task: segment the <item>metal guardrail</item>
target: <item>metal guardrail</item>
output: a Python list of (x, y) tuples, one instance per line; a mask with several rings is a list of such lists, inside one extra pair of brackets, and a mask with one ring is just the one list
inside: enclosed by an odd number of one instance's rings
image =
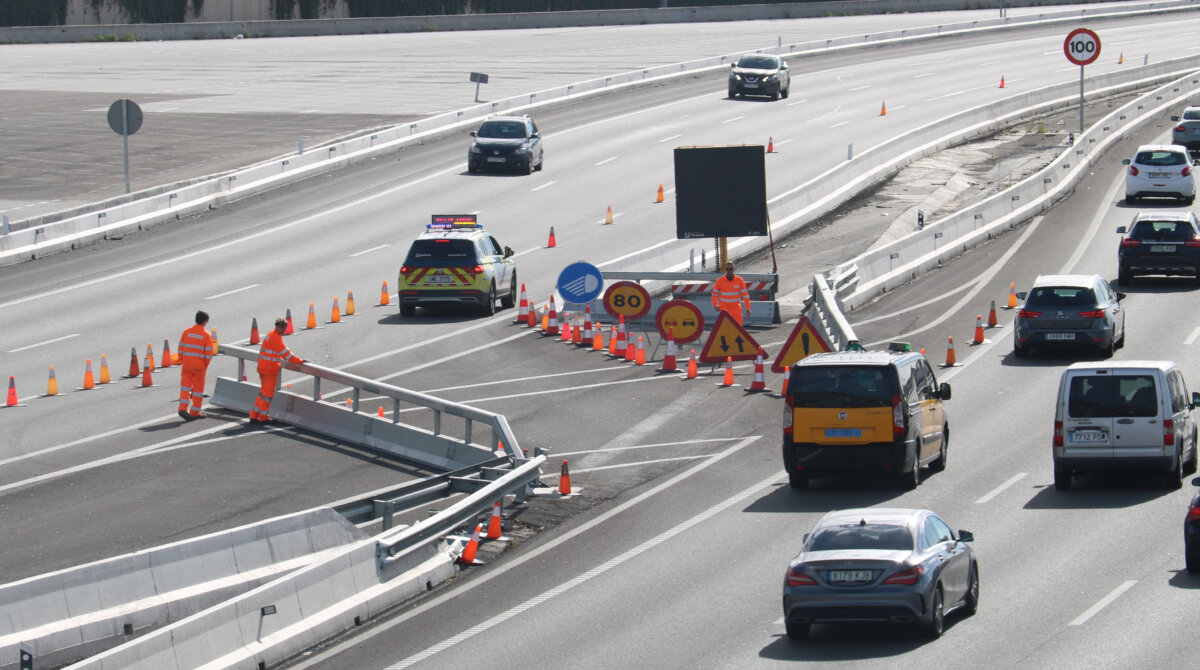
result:
[(842, 313), (835, 291), (823, 275), (815, 274), (813, 280), (811, 295), (806, 304), (803, 312), (829, 345), (832, 351), (844, 350), (853, 345), (858, 344), (858, 339), (849, 322)]

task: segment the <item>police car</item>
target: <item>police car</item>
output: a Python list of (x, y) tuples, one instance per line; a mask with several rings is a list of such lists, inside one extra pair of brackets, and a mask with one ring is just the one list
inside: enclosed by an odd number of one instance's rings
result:
[(398, 299), (401, 316), (413, 316), (417, 307), (435, 304), (468, 304), (480, 307), (485, 314), (495, 314), (497, 299), (505, 309), (515, 305), (517, 286), (516, 265), (511, 248), (502, 246), (477, 223), (476, 215), (433, 215), (431, 223), (426, 226), (426, 231), (414, 240), (398, 276)]

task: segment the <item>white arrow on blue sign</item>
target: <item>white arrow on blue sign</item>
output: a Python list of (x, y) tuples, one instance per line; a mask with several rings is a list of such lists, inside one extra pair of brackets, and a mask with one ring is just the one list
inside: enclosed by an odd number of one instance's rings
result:
[(604, 282), (603, 275), (597, 267), (585, 262), (575, 262), (565, 267), (561, 272), (557, 281), (557, 288), (559, 293), (566, 302), (579, 305), (586, 304), (596, 299), (602, 291)]

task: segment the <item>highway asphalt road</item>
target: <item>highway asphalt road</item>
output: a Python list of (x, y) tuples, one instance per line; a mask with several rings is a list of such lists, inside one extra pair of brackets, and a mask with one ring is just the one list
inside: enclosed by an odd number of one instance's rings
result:
[[(293, 336), (288, 344), (307, 359), (503, 412), (527, 448), (542, 447), (570, 460), (583, 495), (548, 508), (533, 505), (518, 518), (552, 528), (432, 599), (483, 581), (471, 597), (451, 597), (427, 618), (396, 619), (405, 630), (381, 635), (325, 661), (329, 667), (387, 667), (436, 648), (428, 667), (447, 667), (480, 657), (538, 666), (598, 667), (626, 657), (636, 665), (730, 667), (795, 657), (908, 665), (946, 659), (1017, 659), (1027, 667), (1070, 667), (1089, 649), (1094, 666), (1129, 667), (1131, 657), (1182, 668), (1182, 612), (1192, 612), (1176, 523), (1187, 498), (1144, 483), (1091, 482), (1070, 499), (1045, 490), (1049, 477), (1047, 402), (1063, 359), (1011, 362), (1005, 337), (958, 357), (969, 364), (945, 374), (955, 386), (951, 467), (905, 496), (887, 486), (830, 481), (799, 497), (779, 485), (779, 399), (616, 364), (510, 326), (511, 312), (489, 319), (448, 311), (409, 321), (375, 304), (380, 279), (393, 280), (404, 247), (432, 212), (475, 211), (503, 243), (518, 248), (522, 279), (535, 295), (548, 292), (561, 265), (579, 258), (602, 263), (672, 236), (670, 212), (652, 202), (654, 184), (669, 180), (669, 148), (677, 143), (759, 142), (771, 132), (781, 150), (770, 170), (769, 193), (828, 169), (852, 132), (858, 147), (997, 94), (991, 86), (965, 86), (960, 70), (1003, 59), (1010, 86), (1063, 80), (1060, 30), (1018, 36), (893, 50), (886, 61), (855, 55), (824, 60), (803, 75), (811, 94), (775, 103), (725, 100), (720, 80), (696, 80), (546, 113), (547, 170), (531, 177), (465, 175), (462, 141), (434, 142), (346, 173), (327, 175), (173, 225), (0, 271), (0, 309), (5, 320), (0, 359), (23, 382), (22, 404), (1, 414), (0, 501), (10, 538), (0, 550), (0, 573), (13, 579), (329, 502), (417, 474), (307, 433), (247, 429), (243, 417), (217, 411), (209, 421), (184, 425), (173, 416), (174, 376), (166, 373), (148, 390), (127, 379), (97, 391), (74, 393), (84, 358), (106, 350), (117, 378), (129, 363), (123, 351), (177, 337), (199, 305), (211, 311), (223, 337), (242, 342), (252, 315), (263, 321), (313, 300), (323, 318), (333, 296), (356, 290), (360, 315)], [(944, 642), (922, 645), (891, 629), (875, 631), (880, 643), (863, 647), (856, 632), (820, 631), (813, 647), (796, 647), (779, 639), (778, 584), (799, 536), (823, 509), (866, 504), (928, 505), (976, 535), (983, 558), (984, 607), (977, 619), (956, 624)], [(1119, 155), (1069, 205), (854, 314), (866, 342), (902, 337), (938, 356), (947, 333), (964, 343), (982, 303), (1043, 272), (1069, 268), (1115, 274), (1112, 229), (1130, 215), (1115, 203)], [(1194, 370), (1186, 343), (1196, 324), (1181, 323), (1192, 287), (1164, 280), (1131, 291), (1130, 345), (1118, 356), (1173, 356)], [(1178, 18), (1113, 25), (1113, 42), (1186, 45), (1195, 28)], [(798, 289), (819, 269), (796, 245), (786, 281)], [(63, 396), (36, 398), (49, 361), (58, 361)], [(770, 350), (787, 336), (781, 327), (754, 333)], [(1089, 608), (1124, 586), (1113, 604), (1075, 625)], [(613, 227), (598, 227), (606, 201), (621, 215)], [(546, 228), (558, 225), (558, 248), (544, 249)], [(876, 111), (883, 87), (890, 106), (885, 120)], [(218, 360), (214, 374), (229, 374), (230, 363)]]

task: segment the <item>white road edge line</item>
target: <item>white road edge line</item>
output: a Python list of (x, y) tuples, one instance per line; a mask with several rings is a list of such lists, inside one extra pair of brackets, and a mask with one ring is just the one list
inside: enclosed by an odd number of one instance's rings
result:
[(210, 300), (219, 298), (258, 287), (260, 284), (253, 284), (246, 286), (203, 298), (205, 300)]
[(1094, 605), (1074, 620), (1070, 622), (1069, 626), (1078, 626), (1083, 624), (1105, 607), (1114, 601), (1125, 592), (1137, 584), (1137, 580), (1130, 580), (1123, 583)]
[(557, 181), (550, 181), (538, 186), (531, 189), (530, 188), (530, 192), (536, 192), (555, 184)]
[(1189, 336), (1182, 342), (1186, 345), (1190, 345), (1194, 343), (1198, 336), (1200, 338), (1200, 327), (1196, 327), (1198, 328), (1193, 329)]
[(983, 504), (989, 501), (1029, 474), (1022, 472), (1015, 475), (1008, 480), (975, 501), (976, 504)]
[(381, 244), (355, 253), (348, 256), (349, 258), (353, 258), (367, 254), (385, 248), (390, 245), (385, 244)]
[(29, 345), (8, 351), (7, 353), (15, 353), (61, 341), (80, 336), (79, 333), (67, 335)]

